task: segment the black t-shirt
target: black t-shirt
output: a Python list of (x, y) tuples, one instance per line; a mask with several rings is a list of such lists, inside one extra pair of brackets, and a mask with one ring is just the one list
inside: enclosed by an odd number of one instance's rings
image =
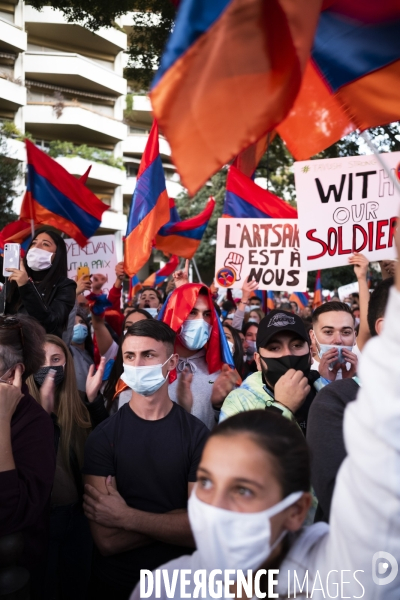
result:
[[(99, 425), (90, 435), (86, 442), (83, 473), (98, 476), (115, 476), (118, 491), (130, 507), (152, 513), (164, 513), (187, 507), (188, 493), (188, 482), (196, 481), (196, 472), (209, 431), (201, 421), (188, 413), (174, 402), (169, 413), (163, 418), (155, 421), (142, 419), (133, 412), (128, 402), (117, 413)], [(184, 554), (190, 554), (190, 548), (155, 541), (154, 544), (107, 557), (96, 554), (94, 570), (97, 577), (109, 583), (132, 588), (139, 579), (140, 569), (154, 569), (166, 562)]]

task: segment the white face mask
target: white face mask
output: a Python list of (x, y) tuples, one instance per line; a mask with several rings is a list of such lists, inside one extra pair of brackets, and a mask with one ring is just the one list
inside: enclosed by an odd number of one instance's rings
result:
[(247, 313), (251, 311), (249, 310), (253, 310), (251, 309), (253, 308), (248, 305), (245, 306), (245, 312)]
[(153, 395), (167, 380), (169, 371), (166, 377), (163, 377), (162, 368), (170, 359), (174, 355), (171, 355), (163, 364), (159, 364), (148, 366), (143, 366), (137, 367), (125, 364), (123, 364), (124, 370), (120, 378), (134, 391), (139, 394), (147, 397)]
[(198, 350), (204, 347), (210, 336), (212, 328), (204, 319), (195, 319), (191, 320), (187, 320), (183, 322), (179, 336), (179, 338), (184, 347), (190, 350)]
[(232, 356), (234, 353), (234, 346), (233, 342), (232, 342), (228, 340), (227, 341), (228, 345), (230, 349)]
[(343, 349), (350, 351), (354, 350), (352, 346), (321, 344), (317, 339), (315, 335), (315, 339), (318, 345), (318, 355), (320, 360), (324, 354), (333, 348), (337, 349), (338, 353), (338, 357), (336, 360), (329, 364), (329, 368), (331, 369), (338, 363), (342, 364), (346, 364), (346, 360), (342, 354)]
[(195, 487), (188, 501), (188, 512), (189, 520), (201, 561), (201, 567), (209, 571), (216, 569), (224, 570), (228, 569), (241, 570), (245, 572), (249, 569), (253, 570), (259, 568), (266, 560), (287, 532), (283, 532), (273, 544), (271, 544), (271, 517), (281, 512), (293, 504), (302, 496), (303, 492), (293, 493), (274, 506), (266, 510), (255, 513), (247, 513), (225, 510), (205, 503), (198, 499)]
[(52, 264), (51, 260), (53, 255), (53, 253), (46, 250), (40, 249), (33, 246), (28, 252), (26, 256), (27, 263), (28, 267), (34, 271), (40, 271), (45, 270), (50, 268)]
[(156, 318), (158, 314), (158, 309), (156, 308), (145, 307), (144, 309), (147, 313), (151, 315), (152, 318)]
[(248, 322), (257, 323), (259, 323), (258, 319), (254, 318), (255, 317), (250, 317), (248, 320)]
[(235, 315), (235, 313), (229, 313), (226, 318), (227, 319), (233, 319)]

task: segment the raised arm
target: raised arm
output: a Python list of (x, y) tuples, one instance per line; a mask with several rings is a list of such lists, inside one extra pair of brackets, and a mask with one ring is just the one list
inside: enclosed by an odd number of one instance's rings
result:
[(357, 345), (360, 351), (362, 350), (366, 343), (371, 337), (368, 324), (368, 317), (367, 319), (369, 300), (370, 297), (367, 278), (369, 262), (365, 256), (361, 254), (354, 254), (349, 259), (349, 263), (354, 265), (354, 271), (358, 281), (359, 287), (359, 297), (360, 321), (359, 332), (357, 338)]
[[(366, 583), (366, 597), (373, 598), (383, 597), (393, 599), (398, 597), (398, 578), (385, 584), (384, 595), (379, 595), (371, 576), (371, 564), (374, 554), (381, 551), (400, 557), (400, 444), (399, 440), (400, 422), (400, 304), (400, 264), (396, 266), (396, 283), (391, 291), (385, 317), (385, 322), (382, 334), (372, 339), (366, 346), (360, 359), (360, 376), (361, 386), (357, 399), (346, 408), (344, 423), (344, 437), (348, 454), (338, 475), (331, 508), (331, 530), (324, 543), (325, 548), (319, 547), (315, 561), (323, 561), (324, 570), (335, 569), (364, 570), (363, 578)], [(347, 586), (347, 595), (360, 595), (360, 588), (357, 584), (353, 589)], [(400, 231), (396, 232), (396, 244), (400, 252)]]

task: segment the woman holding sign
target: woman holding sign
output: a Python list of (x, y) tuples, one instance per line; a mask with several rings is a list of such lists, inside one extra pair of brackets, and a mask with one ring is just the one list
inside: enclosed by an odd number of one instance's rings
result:
[(5, 314), (26, 314), (37, 319), (45, 329), (47, 334), (53, 334), (60, 337), (67, 324), (69, 314), (74, 306), (76, 294), (76, 283), (67, 277), (67, 254), (65, 242), (58, 233), (48, 229), (40, 229), (35, 235), (29, 247), (25, 257), (21, 260), (19, 268), (7, 269), (9, 276), (6, 285), (6, 293)]

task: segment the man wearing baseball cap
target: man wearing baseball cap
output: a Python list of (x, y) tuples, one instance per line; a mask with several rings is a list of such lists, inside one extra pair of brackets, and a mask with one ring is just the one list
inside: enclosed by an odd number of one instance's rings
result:
[(296, 421), (305, 434), (309, 408), (316, 394), (325, 384), (318, 372), (310, 370), (312, 360), (310, 349), (310, 339), (303, 322), (298, 315), (279, 309), (271, 311), (259, 324), (256, 342), (257, 349), (254, 356), (258, 371), (248, 377), (238, 389), (231, 391), (222, 405), (219, 422), (239, 412), (256, 409), (268, 409), (280, 411), (283, 416)]

